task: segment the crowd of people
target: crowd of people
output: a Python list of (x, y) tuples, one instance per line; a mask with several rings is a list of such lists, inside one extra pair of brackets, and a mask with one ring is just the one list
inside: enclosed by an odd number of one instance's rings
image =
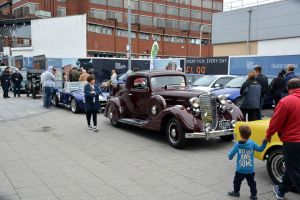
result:
[(291, 64), (287, 66), (287, 71), (281, 70), (276, 78), (274, 78), (269, 87), (268, 78), (262, 74), (262, 66), (255, 66), (254, 71), (249, 72), (247, 80), (243, 84), (240, 90), (240, 93), (242, 98), (242, 102), (240, 107), (242, 112), (245, 117), (248, 116), (248, 121), (258, 120), (262, 119), (262, 114), (261, 112), (264, 101), (268, 93), (271, 92), (276, 106), (282, 98), (288, 95), (287, 85), (288, 81), (294, 78), (298, 78), (294, 72), (295, 66)]
[(14, 97), (21, 97), (20, 92), (21, 94), (21, 84), (23, 80), (23, 77), (18, 68), (15, 68), (15, 69), (13, 72), (10, 67), (6, 67), (4, 71), (2, 73), (0, 78), (1, 80), (1, 85), (3, 92), (3, 98), (10, 98), (9, 93), (9, 91), (11, 87), (12, 86)]

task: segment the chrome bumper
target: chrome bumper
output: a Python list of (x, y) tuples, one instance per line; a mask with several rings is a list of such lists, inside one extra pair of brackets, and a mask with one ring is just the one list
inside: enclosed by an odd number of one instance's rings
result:
[(227, 129), (225, 130), (210, 131), (202, 132), (186, 133), (185, 136), (185, 138), (206, 138), (206, 140), (209, 140), (210, 137), (218, 137), (222, 136), (233, 135), (234, 133), (234, 129)]

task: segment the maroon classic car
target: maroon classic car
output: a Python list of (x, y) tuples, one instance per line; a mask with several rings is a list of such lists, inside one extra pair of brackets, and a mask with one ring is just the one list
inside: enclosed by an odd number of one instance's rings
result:
[(109, 118), (113, 126), (117, 127), (122, 124), (125, 124), (156, 131), (164, 131), (171, 146), (178, 148), (183, 148), (188, 138), (206, 138), (207, 140), (211, 137), (219, 137), (224, 140), (233, 140), (233, 129), (237, 120), (243, 119), (240, 109), (223, 96), (216, 97), (209, 93), (202, 91), (194, 91), (189, 89), (186, 77), (183, 73), (174, 71), (141, 71), (129, 75), (125, 84), (125, 88), (121, 89), (112, 97), (108, 101), (104, 115)]

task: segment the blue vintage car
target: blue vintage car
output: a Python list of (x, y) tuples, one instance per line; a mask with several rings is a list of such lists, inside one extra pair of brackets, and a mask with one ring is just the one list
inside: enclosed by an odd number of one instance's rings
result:
[[(239, 108), (242, 102), (241, 101), (240, 89), (243, 83), (247, 80), (247, 76), (241, 76), (232, 80), (225, 85), (224, 88), (212, 91), (216, 96), (223, 95), (225, 95), (226, 96), (228, 100), (230, 100), (234, 103), (235, 103)], [(269, 93), (266, 97), (264, 101), (264, 107), (272, 107), (273, 105), (273, 98), (271, 94)], [(271, 81), (276, 77), (272, 76), (267, 76), (269, 85), (270, 85)]]
[[(65, 82), (64, 87), (63, 89), (54, 89), (53, 95), (52, 98), (52, 102), (54, 106), (63, 106), (67, 108), (70, 108), (73, 113), (75, 113), (84, 112), (85, 108), (84, 90), (84, 86), (88, 83), (86, 82)], [(100, 106), (100, 111), (104, 110), (107, 103), (107, 99), (108, 93), (103, 93), (103, 94), (99, 96)]]

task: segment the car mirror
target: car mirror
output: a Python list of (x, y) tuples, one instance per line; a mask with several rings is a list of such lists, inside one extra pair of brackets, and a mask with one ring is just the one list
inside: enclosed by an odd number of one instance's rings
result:
[(215, 84), (214, 87), (221, 87), (221, 85), (219, 84)]

